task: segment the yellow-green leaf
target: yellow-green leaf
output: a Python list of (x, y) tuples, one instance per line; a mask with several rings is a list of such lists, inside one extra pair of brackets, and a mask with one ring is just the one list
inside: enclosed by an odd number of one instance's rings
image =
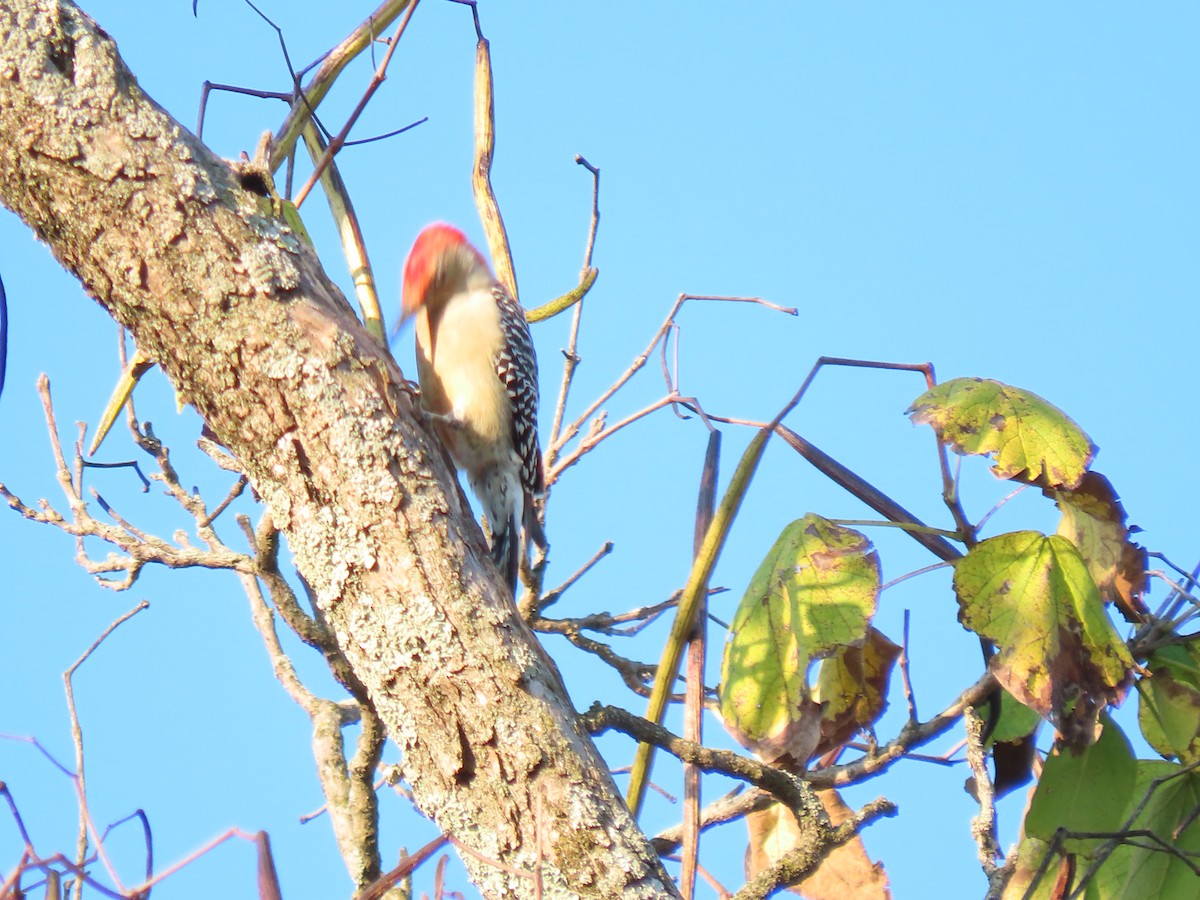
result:
[(1026, 531), (1004, 534), (977, 544), (956, 564), (954, 583), (960, 606), (959, 619), (964, 626), (998, 645), (990, 665), (1000, 684), (1016, 698), (1050, 720), (1073, 746), (1087, 743), (1101, 709), (1119, 700), (1128, 687), (1133, 660), (1107, 615), (1098, 591), (1075, 545), (1061, 536)]
[(834, 654), (821, 662), (813, 697), (821, 706), (821, 740), (816, 753), (824, 753), (846, 743), (860, 731), (873, 725), (885, 710), (890, 674), (902, 648), (872, 626), (861, 643), (837, 649)]
[(769, 759), (787, 755), (801, 762), (815, 749), (819, 731), (819, 708), (809, 697), (807, 674), (811, 661), (862, 639), (874, 612), (879, 586), (878, 557), (864, 535), (810, 514), (786, 527), (755, 573), (735, 614), (722, 665), (721, 711), (727, 728), (747, 747)]
[(1086, 434), (1063, 412), (1036, 394), (995, 381), (977, 378), (958, 378), (936, 386), (920, 396), (907, 411), (915, 424), (929, 424), (937, 430), (942, 440), (958, 453), (991, 456), (994, 462), (993, 471), (998, 477), (1023, 481), (1051, 488), (1078, 486), (1097, 450)]

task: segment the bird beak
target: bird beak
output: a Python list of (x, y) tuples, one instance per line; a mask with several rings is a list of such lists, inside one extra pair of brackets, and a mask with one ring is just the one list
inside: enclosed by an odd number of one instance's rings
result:
[(405, 328), (406, 324), (412, 320), (421, 305), (420, 298), (417, 294), (415, 287), (406, 282), (402, 286), (401, 306), (400, 315), (391, 330), (389, 337), (389, 346), (394, 342)]
[(424, 303), (427, 294), (437, 279), (436, 273), (433, 278), (429, 278), (422, 291), (414, 281), (405, 280), (402, 286), (401, 299), (401, 314), (395, 330), (398, 333), (405, 323), (412, 319)]
[(412, 318), (411, 314), (406, 315), (403, 313), (391, 328), (388, 337), (388, 342), (389, 348), (400, 337), (401, 333), (405, 330), (405, 326)]
[(417, 308), (408, 295), (408, 291), (406, 289), (402, 295), (401, 314), (393, 329), (393, 337), (399, 333), (407, 322), (411, 320), (415, 314)]

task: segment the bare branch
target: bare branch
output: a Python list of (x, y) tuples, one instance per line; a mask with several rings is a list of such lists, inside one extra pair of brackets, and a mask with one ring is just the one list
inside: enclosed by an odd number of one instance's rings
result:
[(649, 697), (648, 685), (654, 678), (656, 667), (652, 664), (630, 660), (618, 654), (608, 645), (582, 635), (578, 625), (571, 620), (560, 620), (539, 618), (530, 623), (531, 627), (539, 633), (551, 633), (560, 634), (578, 648), (592, 654), (616, 670), (628, 688), (640, 696)]
[(290, 111), (272, 140), (268, 165), (271, 172), (275, 172), (291, 152), (305, 122), (312, 115), (345, 67), (364, 50), (372, 46), (381, 28), (385, 28), (408, 8), (410, 0), (384, 0), (377, 9), (338, 45), (323, 56), (319, 70), (294, 100)]
[(980, 678), (943, 711), (927, 722), (917, 724), (907, 723), (896, 738), (871, 753), (849, 763), (810, 771), (806, 778), (817, 789), (836, 787), (855, 783), (884, 770), (897, 760), (904, 757), (913, 749), (924, 744), (948, 730), (963, 714), (966, 708), (976, 706), (987, 698), (998, 687), (994, 677), (989, 671)]
[(971, 821), (971, 831), (978, 848), (978, 856), (986, 877), (992, 882), (1000, 868), (998, 862), (1003, 856), (998, 842), (997, 833), (994, 786), (987, 768), (984, 740), (985, 723), (975, 712), (973, 708), (969, 707), (964, 710), (967, 739), (967, 760), (973, 775), (974, 790), (980, 807), (979, 814)]
[(564, 427), (559, 435), (547, 445), (547, 466), (551, 466), (564, 445), (575, 437), (586, 422), (641, 369), (675, 323), (675, 319), (684, 303), (689, 300), (750, 303), (794, 315), (797, 311), (790, 308), (781, 307), (760, 298), (748, 297), (723, 297), (680, 294), (670, 309), (666, 318), (646, 348), (615, 381), (572, 422)]
[[(686, 697), (684, 715), (684, 738), (698, 744), (703, 742), (704, 685), (707, 644), (707, 596), (703, 596), (697, 605), (691, 632), (688, 637), (686, 653)], [(684, 838), (682, 850), (681, 891), (687, 900), (694, 896), (696, 874), (699, 864), (701, 781), (699, 767), (685, 761), (684, 766)], [(693, 536), (694, 557), (703, 552), (704, 540), (715, 513), (721, 433), (713, 429), (709, 436), (699, 489)]]
[(640, 743), (649, 743), (707, 772), (718, 772), (762, 788), (802, 818), (827, 822), (828, 818), (819, 800), (805, 779), (784, 770), (730, 751), (706, 747), (673, 734), (663, 727), (617, 707), (601, 705), (597, 703), (580, 717), (584, 725), (592, 734), (600, 734), (611, 728), (633, 737)]
[(299, 208), (345, 141), (350, 131), (376, 91), (386, 78), (386, 71), (401, 38), (420, 0), (412, 0), (391, 39), (386, 54), (370, 80), (362, 96), (343, 127), (331, 140), (307, 181), (294, 198), (295, 207)]
[[(547, 467), (553, 464), (557, 451), (567, 400), (576, 369), (581, 361), (578, 355), (578, 341), (583, 307), (581, 301), (576, 306), (572, 321), (567, 348), (563, 351), (564, 359), (564, 370), (547, 447)], [(600, 171), (578, 155), (575, 160), (590, 171), (593, 177), (593, 199), (591, 225), (585, 250), (582, 271), (585, 273), (591, 270), (592, 256), (600, 214), (598, 204), (599, 181)]]
[(614, 543), (608, 540), (588, 561), (556, 588), (542, 595), (538, 601), (535, 608), (521, 609), (522, 617), (528, 620), (533, 616), (540, 616), (542, 611), (560, 599), (564, 592), (577, 582), (604, 558), (614, 550)]
[(508, 290), (512, 297), (520, 300), (510, 245), (500, 209), (493, 190), (490, 176), (495, 147), (494, 95), (489, 41), (481, 33), (477, 5), (470, 3), (477, 39), (474, 91), (474, 164), (472, 170), (472, 187), (475, 201), (488, 244), (497, 278)]
[[(83, 735), (75, 705), (72, 680), (75, 672), (113, 631), (126, 621), (149, 606), (148, 601), (142, 600), (133, 608), (115, 619), (74, 663), (62, 674), (75, 753), (76, 768), (74, 776), (80, 807), (80, 817), (76, 862), (77, 868), (82, 869), (87, 859), (89, 815), (86, 797), (86, 784), (84, 762)], [(114, 883), (121, 889), (121, 883), (104, 850), (103, 843), (96, 835), (97, 849)], [(82, 880), (76, 880), (75, 897), (80, 898), (82, 890)]]

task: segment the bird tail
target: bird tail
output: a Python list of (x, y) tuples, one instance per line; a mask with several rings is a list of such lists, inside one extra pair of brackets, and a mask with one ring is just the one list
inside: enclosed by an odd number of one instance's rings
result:
[(491, 555), (504, 578), (511, 592), (515, 595), (517, 587), (520, 561), (520, 532), (517, 525), (515, 512), (510, 512), (506, 522), (500, 523), (492, 523), (492, 534)]
[(537, 509), (534, 502), (534, 496), (528, 492), (524, 493), (524, 532), (527, 544), (525, 551), (527, 555), (535, 545), (544, 555), (549, 549), (549, 545), (543, 528), (539, 520)]

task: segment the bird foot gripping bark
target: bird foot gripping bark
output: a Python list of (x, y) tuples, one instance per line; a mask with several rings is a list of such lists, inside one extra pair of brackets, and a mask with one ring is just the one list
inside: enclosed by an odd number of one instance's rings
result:
[(451, 429), (457, 431), (465, 428), (465, 423), (461, 420), (455, 417), (453, 413), (436, 413), (428, 411), (422, 407), (420, 411), (423, 418), (426, 422), (431, 424), (436, 423), (442, 424)]

